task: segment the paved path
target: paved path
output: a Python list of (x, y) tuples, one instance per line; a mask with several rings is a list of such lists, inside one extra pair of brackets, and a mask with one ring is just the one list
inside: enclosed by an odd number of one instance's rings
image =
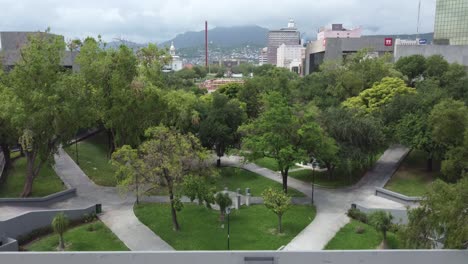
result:
[(103, 206), (103, 214), (99, 217), (119, 238), (131, 251), (165, 251), (174, 250), (171, 246), (164, 241), (138, 220), (133, 211), (133, 205), (135, 200), (133, 196), (122, 197), (118, 192), (116, 188), (110, 187), (100, 187), (93, 183), (63, 149), (60, 149), (58, 155), (55, 156), (55, 170), (64, 183), (73, 188), (77, 188), (77, 197), (68, 200), (57, 204), (56, 206), (61, 208), (65, 207), (69, 208), (84, 204), (95, 203), (101, 203)]
[[(336, 189), (315, 188), (315, 192), (314, 199), (317, 210), (317, 215), (313, 222), (308, 226), (285, 247), (284, 250), (294, 251), (317, 250), (322, 250), (339, 229), (349, 222), (346, 212), (352, 203), (358, 203), (364, 201), (368, 204), (374, 201), (378, 201), (378, 206), (383, 206), (388, 202), (389, 206), (394, 206), (394, 202), (369, 199), (374, 193), (376, 187), (383, 187), (397, 169), (401, 160), (408, 154), (408, 149), (401, 146), (394, 146), (385, 151), (372, 170), (367, 172), (365, 176), (355, 185), (348, 188)], [(250, 163), (244, 164), (238, 157), (232, 156), (223, 159), (222, 164), (230, 166), (237, 166), (256, 173), (278, 182), (282, 182), (281, 176), (277, 173)], [(310, 184), (288, 177), (288, 186), (294, 188), (310, 197), (312, 189)]]

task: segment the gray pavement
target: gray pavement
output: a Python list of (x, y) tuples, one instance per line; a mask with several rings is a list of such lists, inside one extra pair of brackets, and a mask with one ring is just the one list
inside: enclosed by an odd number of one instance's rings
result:
[[(394, 202), (369, 198), (374, 196), (375, 188), (384, 186), (396, 170), (401, 162), (408, 152), (407, 148), (400, 146), (394, 146), (385, 151), (376, 164), (373, 169), (369, 170), (363, 178), (355, 185), (347, 188), (337, 189), (329, 189), (321, 188), (316, 186), (315, 191), (314, 198), (317, 214), (313, 222), (307, 227), (287, 245), (286, 244), (283, 250), (295, 251), (322, 250), (339, 229), (348, 223), (349, 219), (346, 215), (346, 213), (352, 203), (364, 202), (371, 206), (375, 203), (375, 207), (385, 208), (387, 205), (391, 208), (395, 207)], [(256, 173), (273, 180), (281, 183), (282, 179), (280, 174), (251, 163), (243, 163), (241, 158), (233, 156), (223, 158), (222, 164), (229, 166), (237, 166)], [(311, 184), (300, 181), (290, 177), (288, 179), (288, 186), (298, 190), (310, 198), (312, 190)]]

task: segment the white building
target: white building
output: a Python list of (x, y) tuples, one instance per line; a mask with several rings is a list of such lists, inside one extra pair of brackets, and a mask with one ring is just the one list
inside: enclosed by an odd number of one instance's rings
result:
[(281, 67), (286, 68), (299, 74), (302, 74), (302, 63), (305, 58), (305, 48), (301, 45), (287, 45), (283, 43), (277, 49), (277, 67)]
[(174, 45), (172, 41), (169, 52), (172, 58), (172, 60), (169, 66), (171, 71), (179, 71), (183, 69), (183, 63), (182, 59), (178, 56), (176, 54), (176, 50)]
[(267, 47), (260, 49), (259, 58), (259, 66), (261, 66), (265, 64), (268, 64), (268, 47)]

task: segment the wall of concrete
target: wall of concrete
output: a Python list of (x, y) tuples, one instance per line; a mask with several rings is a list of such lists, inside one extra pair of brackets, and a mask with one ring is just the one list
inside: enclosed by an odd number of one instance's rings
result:
[(5, 252), (9, 251), (14, 252), (19, 250), (19, 246), (17, 240), (11, 238), (5, 237), (1, 238), (0, 237), (0, 241), (2, 242), (2, 245), (0, 245), (0, 252)]
[(76, 196), (76, 190), (77, 189), (73, 188), (44, 197), (32, 198), (0, 198), (0, 205), (23, 206), (32, 206), (47, 207), (55, 203), (63, 201)]
[(401, 57), (405, 57), (413, 55), (422, 55), (428, 57), (434, 55), (440, 55), (444, 57), (449, 63), (458, 63), (468, 67), (468, 45), (453, 46), (451, 45), (407, 45), (409, 46), (401, 45), (395, 45), (394, 58), (397, 62)]
[(25, 236), (33, 231), (38, 229), (43, 228), (50, 226), (53, 219), (58, 213), (63, 212), (67, 215), (70, 220), (77, 220), (82, 219), (85, 214), (92, 215), (95, 211), (96, 206), (93, 205), (88, 207), (78, 209), (56, 210), (32, 211), (4, 221), (0, 221), (0, 235), (17, 239), (21, 236)]
[(411, 197), (398, 193), (382, 188), (376, 188), (375, 195), (379, 197), (385, 198), (408, 206), (417, 205), (422, 199), (422, 197)]
[(356, 208), (363, 212), (367, 214), (369, 214), (373, 212), (381, 210), (384, 211), (391, 213), (393, 217), (392, 222), (396, 224), (407, 224), (408, 222), (407, 210), (394, 209), (382, 208), (369, 208), (365, 206), (358, 204), (356, 204)]
[(383, 250), (381, 251), (371, 250), (365, 251), (327, 251), (305, 252), (271, 251), (256, 251), (248, 252), (244, 251), (216, 252), (107, 252), (71, 252), (49, 253), (36, 253), (28, 252), (16, 253), (10, 252), (0, 253), (0, 260), (4, 263), (39, 264), (59, 264), (63, 263), (72, 264), (81, 264), (85, 263), (102, 264), (130, 264), (164, 263), (179, 264), (199, 263), (214, 264), (218, 263), (229, 264), (239, 264), (252, 263), (265, 264), (269, 263), (282, 264), (317, 264), (321, 263), (336, 264), (393, 264), (397, 263), (406, 264), (438, 264), (442, 263), (459, 264), (466, 264), (468, 257), (468, 250), (420, 250), (416, 251), (412, 250), (405, 251), (401, 250)]

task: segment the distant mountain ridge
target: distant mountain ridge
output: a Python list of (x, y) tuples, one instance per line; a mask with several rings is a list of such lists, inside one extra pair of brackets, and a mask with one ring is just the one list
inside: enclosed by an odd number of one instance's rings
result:
[[(233, 47), (243, 45), (251, 45), (266, 46), (267, 44), (268, 29), (258, 26), (237, 26), (235, 27), (218, 27), (208, 30), (208, 37), (209, 43), (221, 47)], [(173, 39), (159, 44), (162, 46), (169, 46), (173, 42), (177, 49), (203, 46), (205, 42), (205, 31), (199, 31), (197, 32), (188, 32), (178, 35)]]

